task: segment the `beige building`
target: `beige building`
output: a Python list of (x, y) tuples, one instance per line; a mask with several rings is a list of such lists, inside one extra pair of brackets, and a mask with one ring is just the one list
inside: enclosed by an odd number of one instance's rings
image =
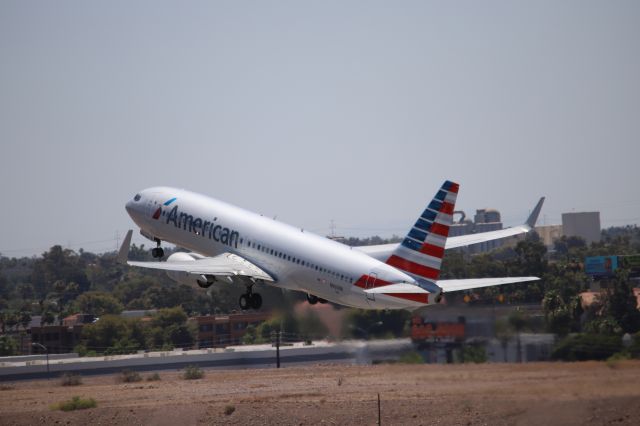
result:
[(563, 235), (568, 237), (573, 236), (582, 237), (589, 245), (593, 242), (599, 242), (601, 238), (600, 213), (598, 212), (578, 212), (574, 213), (562, 213), (562, 221)]
[(540, 237), (543, 243), (547, 247), (552, 247), (555, 241), (563, 236), (563, 225), (543, 225), (541, 226), (536, 226), (535, 229), (536, 232)]

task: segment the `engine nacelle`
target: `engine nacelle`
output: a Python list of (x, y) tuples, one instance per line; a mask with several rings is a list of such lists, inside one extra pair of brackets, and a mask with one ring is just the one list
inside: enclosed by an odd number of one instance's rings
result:
[[(178, 271), (167, 271), (166, 273), (169, 278), (181, 284), (189, 285), (193, 285), (195, 284), (202, 288), (208, 288), (215, 280), (215, 276), (210, 276), (190, 274), (186, 272)], [(194, 253), (178, 252), (171, 255), (167, 258), (167, 263), (186, 262), (199, 260), (203, 258), (203, 256)]]

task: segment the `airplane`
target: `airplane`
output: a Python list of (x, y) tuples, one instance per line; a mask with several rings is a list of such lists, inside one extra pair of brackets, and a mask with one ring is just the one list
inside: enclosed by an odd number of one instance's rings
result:
[[(157, 244), (151, 255), (160, 261), (128, 261), (132, 230), (128, 231), (118, 253), (118, 261), (132, 266), (165, 271), (170, 278), (180, 283), (207, 288), (218, 282), (227, 282), (245, 286), (246, 290), (238, 299), (241, 310), (261, 309), (262, 296), (253, 290), (254, 284), (264, 284), (306, 293), (309, 304), (332, 302), (339, 305), (365, 309), (416, 309), (440, 303), (444, 293), (483, 287), (540, 280), (535, 276), (519, 277), (441, 280), (439, 276), (445, 250), (526, 233), (533, 230), (545, 198), (540, 199), (524, 224), (507, 229), (447, 238), (452, 221), (459, 184), (446, 180), (400, 243), (360, 247), (351, 247), (300, 228), (294, 227), (209, 197), (185, 190), (168, 187), (155, 187), (143, 190), (126, 203), (126, 210), (144, 236)], [(173, 253), (163, 262), (164, 251), (160, 245), (164, 241), (191, 251)]]

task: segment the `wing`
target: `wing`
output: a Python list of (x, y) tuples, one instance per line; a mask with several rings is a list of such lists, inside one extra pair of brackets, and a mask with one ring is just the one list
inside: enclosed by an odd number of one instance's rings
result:
[[(443, 293), (486, 287), (524, 282), (540, 280), (538, 277), (532, 276), (528, 277), (484, 278), (472, 279), (463, 279), (441, 280), (436, 281), (436, 284)], [(414, 284), (406, 283), (398, 283), (364, 290), (367, 294), (394, 294), (398, 293), (407, 294), (428, 294), (436, 292), (436, 289), (429, 290), (423, 287)]]
[[(453, 237), (448, 237), (445, 245), (445, 249), (450, 249), (457, 248), (488, 241), (510, 237), (530, 232), (534, 227), (546, 197), (542, 197), (538, 202), (524, 224), (517, 226), (500, 230), (486, 232)], [(399, 244), (398, 243), (379, 245), (354, 247), (358, 250), (368, 255), (384, 262), (388, 259)]]
[(530, 232), (534, 228), (545, 199), (545, 197), (541, 197), (524, 224), (517, 226), (500, 230), (486, 232), (482, 233), (465, 235), (447, 238), (445, 249), (461, 247), (488, 241), (510, 237)]
[(129, 230), (123, 242), (118, 255), (118, 259), (120, 263), (125, 263), (132, 266), (160, 270), (171, 272), (180, 272), (197, 276), (212, 276), (245, 277), (253, 279), (271, 282), (275, 282), (275, 279), (269, 274), (254, 264), (240, 256), (230, 253), (226, 253), (213, 257), (205, 257), (195, 256), (189, 253), (173, 253), (166, 262), (151, 261), (147, 262), (135, 261), (128, 261), (127, 259), (132, 232), (133, 231)]
[(505, 238), (522, 234), (529, 232), (532, 228), (527, 225), (521, 225), (500, 230), (484, 232), (483, 233), (471, 234), (453, 237), (449, 237), (446, 242), (445, 249), (457, 248), (493, 240)]
[(216, 276), (244, 276), (258, 280), (274, 282), (274, 278), (254, 264), (243, 258), (237, 255), (229, 253), (224, 253), (214, 257), (207, 257), (190, 261), (186, 260), (181, 260), (161, 262), (149, 262), (127, 261), (128, 265), (133, 266), (154, 269), (169, 271), (182, 272), (195, 275)]
[(444, 280), (438, 280), (436, 283), (445, 293), (453, 291), (467, 290), (477, 288), (524, 282), (540, 280), (538, 277), (531, 276), (529, 277), (517, 277), (495, 278), (460, 279)]

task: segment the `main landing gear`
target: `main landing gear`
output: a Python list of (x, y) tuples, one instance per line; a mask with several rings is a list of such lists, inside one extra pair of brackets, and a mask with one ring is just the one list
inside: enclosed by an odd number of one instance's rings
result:
[(240, 296), (239, 301), (240, 308), (243, 310), (251, 309), (258, 310), (262, 305), (262, 298), (260, 294), (252, 292), (252, 287), (248, 285), (247, 289), (247, 293)]
[(323, 299), (311, 294), (307, 294), (307, 300), (310, 305), (314, 305), (318, 303), (325, 304), (327, 303), (327, 300)]
[(156, 243), (157, 243), (157, 247), (152, 249), (151, 252), (153, 258), (162, 259), (164, 256), (164, 251), (162, 247), (160, 247), (161, 242), (159, 239), (155, 239)]

